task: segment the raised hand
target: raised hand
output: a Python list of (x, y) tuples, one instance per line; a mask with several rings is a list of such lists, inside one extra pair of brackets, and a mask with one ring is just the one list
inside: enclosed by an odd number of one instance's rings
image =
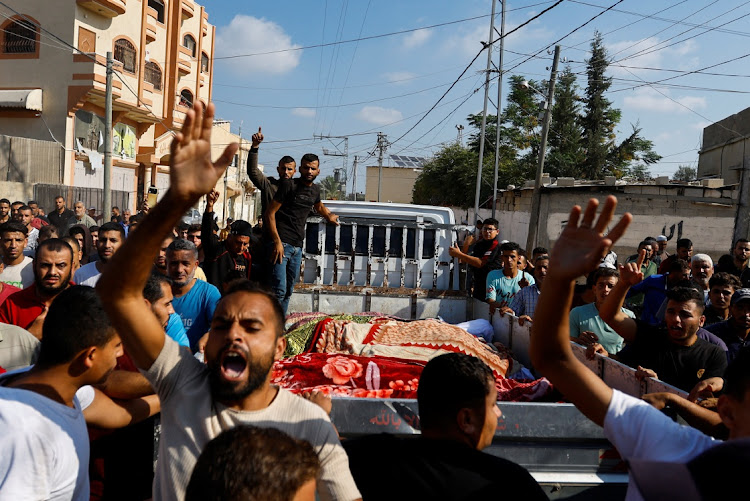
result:
[(182, 131), (177, 133), (171, 144), (170, 171), (170, 190), (175, 197), (192, 202), (212, 190), (218, 180), (232, 160), (239, 146), (238, 143), (232, 143), (227, 146), (222, 154), (214, 163), (211, 159), (211, 136), (214, 114), (214, 105), (210, 102), (204, 113), (202, 103), (196, 99), (192, 109), (187, 112)]
[(595, 222), (596, 213), (599, 203), (596, 199), (590, 199), (581, 219), (582, 209), (578, 206), (574, 206), (570, 213), (568, 222), (555, 244), (550, 256), (549, 274), (561, 279), (570, 281), (587, 274), (598, 266), (613, 244), (621, 237), (632, 220), (632, 216), (628, 213), (624, 214), (618, 223), (605, 235), (605, 230), (613, 217), (617, 202), (615, 196), (610, 196), (606, 199), (599, 217)]
[(252, 148), (258, 148), (260, 144), (263, 141), (264, 137), (261, 130), (261, 127), (259, 127), (258, 132), (252, 135)]
[(220, 195), (218, 190), (212, 189), (206, 196), (206, 198), (207, 206), (212, 207), (214, 206), (219, 199)]
[(639, 283), (643, 280), (642, 265), (645, 258), (646, 250), (640, 250), (638, 258), (635, 262), (626, 263), (619, 266), (620, 280), (621, 281), (629, 286), (633, 286)]

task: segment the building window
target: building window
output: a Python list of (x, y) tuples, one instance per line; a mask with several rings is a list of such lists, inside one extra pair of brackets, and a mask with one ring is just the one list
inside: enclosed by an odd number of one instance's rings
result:
[(179, 105), (187, 107), (192, 107), (193, 101), (193, 96), (191, 92), (187, 89), (185, 89), (181, 91)]
[(196, 42), (194, 38), (189, 34), (186, 34), (183, 39), (183, 46), (191, 51), (191, 55), (194, 59), (196, 56)]
[(122, 63), (124, 70), (131, 73), (135, 73), (136, 69), (136, 50), (133, 44), (127, 40), (122, 38), (116, 40), (114, 46), (114, 59)]
[(4, 33), (3, 53), (8, 54), (32, 54), (36, 53), (37, 45), (38, 28), (33, 22), (22, 19), (14, 19), (3, 27)]
[(165, 6), (163, 0), (148, 0), (148, 6), (154, 9), (157, 13), (157, 21), (164, 24), (164, 18)]
[(206, 73), (210, 72), (209, 71), (209, 58), (207, 54), (206, 53), (202, 53), (201, 58), (201, 72)]
[(161, 70), (157, 64), (150, 61), (145, 63), (145, 71), (144, 80), (147, 82), (152, 84), (155, 90), (162, 90), (162, 74)]

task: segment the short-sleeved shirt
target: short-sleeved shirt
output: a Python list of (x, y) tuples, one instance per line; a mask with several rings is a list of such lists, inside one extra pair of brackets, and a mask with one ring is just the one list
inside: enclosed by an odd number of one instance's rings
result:
[(533, 317), (540, 293), (540, 291), (536, 283), (521, 289), (513, 298), (510, 304), (511, 310), (518, 316), (526, 315), (532, 318)]
[(153, 493), (155, 501), (182, 500), (193, 469), (201, 452), (207, 443), (225, 430), (244, 424), (278, 429), (296, 438), (309, 441), (319, 457), (322, 468), (317, 484), (320, 499), (352, 500), (361, 497), (349, 470), (348, 458), (326, 413), (318, 406), (281, 388), (268, 407), (255, 411), (240, 411), (228, 408), (212, 398), (207, 366), (182, 349), (168, 337), (161, 352), (149, 370), (143, 373), (156, 390), (161, 402), (161, 421), (162, 431)]
[[(569, 318), (570, 336), (578, 338), (583, 331), (590, 331), (597, 335), (600, 343), (608, 353), (615, 354), (621, 351), (625, 342), (600, 316), (594, 302), (571, 309)], [(622, 307), (621, 311), (630, 318), (635, 318), (634, 312)]]
[(23, 251), (24, 255), (33, 258), (35, 257), (37, 246), (38, 248), (38, 243), (39, 229), (32, 227), (32, 229), (28, 232), (27, 237), (27, 244)]
[(739, 332), (733, 327), (731, 319), (707, 326), (706, 330), (714, 334), (724, 341), (727, 347), (727, 357), (729, 364), (734, 359), (743, 347), (750, 345), (750, 336), (745, 337), (741, 337)]
[(28, 256), (24, 256), (23, 260), (18, 265), (6, 265), (0, 275), (0, 281), (21, 289), (28, 287), (34, 283), (33, 259)]
[(182, 321), (179, 315), (175, 313), (169, 315), (169, 317), (167, 325), (165, 329), (167, 335), (176, 341), (179, 345), (190, 348), (190, 343), (188, 338)]
[(190, 343), (190, 347), (194, 352), (197, 348), (197, 344), (200, 339), (209, 329), (217, 304), (221, 298), (221, 294), (215, 286), (203, 281), (195, 279), (192, 287), (188, 293), (180, 297), (174, 297), (172, 304), (175, 311), (181, 318)]
[(641, 321), (637, 321), (636, 339), (619, 353), (619, 360), (628, 365), (635, 368), (639, 365), (655, 371), (659, 379), (685, 391), (690, 391), (699, 381), (712, 377), (722, 377), (728, 362), (724, 351), (719, 347), (699, 338), (690, 346), (678, 345), (670, 341), (667, 329), (651, 326)]
[(521, 289), (519, 282), (525, 278), (530, 284), (535, 284), (535, 278), (530, 274), (519, 270), (515, 277), (506, 277), (501, 269), (497, 269), (489, 272), (487, 279), (487, 284), (486, 299), (489, 301), (494, 301), (501, 306), (509, 306), (514, 296)]
[[(711, 447), (722, 442), (706, 435), (694, 428), (680, 425), (652, 406), (642, 400), (623, 393), (615, 389), (604, 419), (603, 430), (605, 435), (625, 460), (632, 460), (636, 459), (663, 462), (686, 463)], [(643, 499), (631, 477), (625, 501), (634, 501)]]
[(75, 273), (74, 278), (74, 282), (79, 285), (83, 285), (93, 287), (95, 287), (101, 275), (101, 273), (97, 267), (97, 262), (95, 261), (87, 264), (79, 268)]
[(487, 276), (490, 271), (501, 268), (502, 264), (500, 260), (500, 244), (498, 238), (489, 240), (485, 239), (481, 240), (475, 244), (470, 252), (470, 256), (479, 258), (482, 263), (481, 267), (469, 267), (473, 275), (474, 291), (473, 296), (478, 299), (485, 300), (486, 296), (487, 280)]
[(42, 314), (45, 304), (39, 297), (36, 292), (36, 284), (32, 284), (31, 286), (10, 295), (0, 307), (0, 322), (15, 325), (25, 329), (29, 327), (38, 316)]
[(305, 235), (305, 225), (308, 215), (314, 206), (321, 201), (319, 185), (313, 184), (308, 187), (300, 177), (289, 180), (280, 180), (274, 199), (282, 205), (275, 215), (277, 231), (282, 242), (297, 247), (302, 247)]

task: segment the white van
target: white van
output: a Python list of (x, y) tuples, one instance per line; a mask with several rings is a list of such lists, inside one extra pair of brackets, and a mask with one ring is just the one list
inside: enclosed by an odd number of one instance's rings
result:
[(458, 239), (453, 211), (449, 208), (406, 204), (326, 200), (324, 204), (335, 214), (339, 216), (340, 226), (328, 224), (318, 216), (311, 215), (307, 220), (301, 283), (330, 286), (402, 289), (459, 290), (459, 272), (457, 264), (449, 255), (448, 248)]

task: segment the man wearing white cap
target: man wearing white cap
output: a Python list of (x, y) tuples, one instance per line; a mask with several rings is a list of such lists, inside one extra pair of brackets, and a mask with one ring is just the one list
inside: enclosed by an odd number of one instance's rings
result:
[(666, 249), (667, 247), (667, 237), (663, 235), (656, 236), (656, 240), (658, 247), (655, 251), (652, 256), (652, 261), (656, 263), (657, 267), (660, 266), (662, 261), (666, 259), (669, 255)]

